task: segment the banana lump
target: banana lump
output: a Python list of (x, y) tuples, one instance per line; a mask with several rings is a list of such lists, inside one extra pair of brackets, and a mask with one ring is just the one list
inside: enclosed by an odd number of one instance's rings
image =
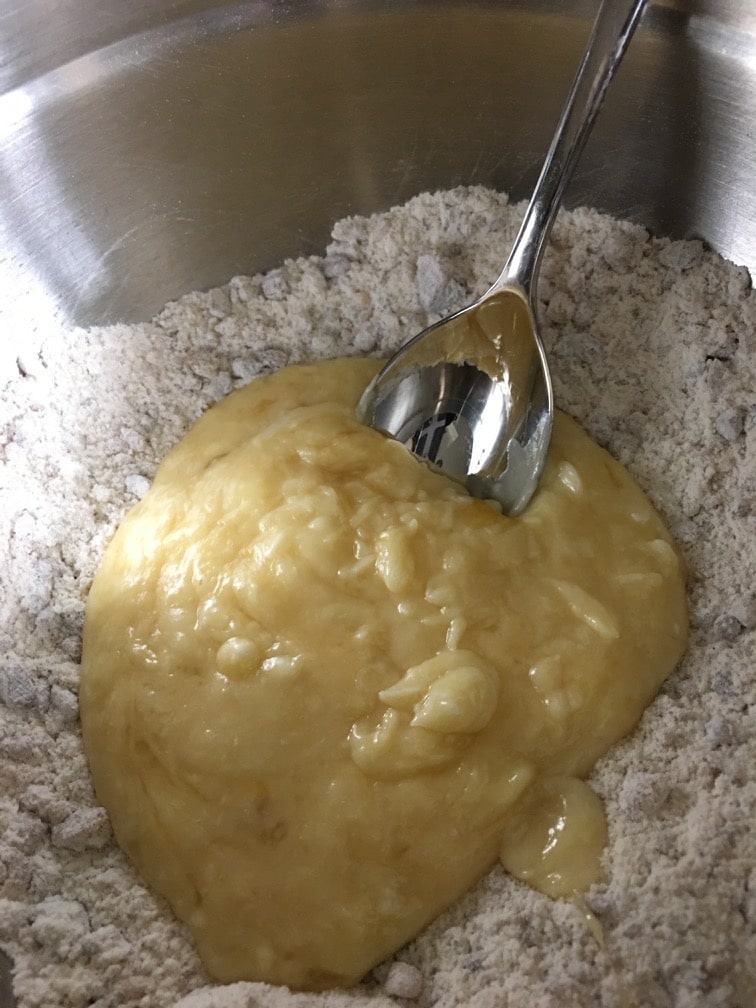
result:
[(415, 459), (402, 446), (357, 423), (353, 407), (377, 367), (376, 361), (349, 359), (286, 368), (237, 391), (208, 411), (163, 462), (147, 495), (126, 517), (107, 551), (88, 600), (80, 696), (85, 745), (98, 797), (109, 812), (117, 838), (137, 869), (189, 927), (208, 971), (219, 980), (253, 979), (312, 990), (352, 984), (418, 932), (496, 862), (552, 897), (583, 891), (599, 878), (606, 828), (601, 802), (583, 781), (598, 757), (632, 728), (684, 651), (687, 629), (683, 569), (662, 521), (628, 474), (568, 418), (559, 413), (541, 486), (523, 516), (509, 519)]

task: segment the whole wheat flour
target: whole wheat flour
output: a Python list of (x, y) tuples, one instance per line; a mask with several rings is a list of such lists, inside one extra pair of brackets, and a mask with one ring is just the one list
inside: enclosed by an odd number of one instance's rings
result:
[(637, 477), (683, 548), (689, 566), (692, 642), (682, 666), (667, 682), (636, 731), (599, 763), (590, 782), (608, 806), (607, 883), (594, 887), (581, 904), (542, 897), (496, 869), (412, 943), (351, 991), (302, 996), (259, 984), (209, 985), (183, 927), (140, 883), (112, 839), (106, 815), (94, 799), (81, 746), (77, 706), (78, 661), (85, 595), (107, 540), (125, 512), (146, 490), (158, 462), (205, 408), (232, 389), (287, 362), (344, 354), (385, 354), (431, 321), (471, 300), (493, 280), (511, 244), (523, 209), (499, 194), (477, 188), (421, 196), (383, 215), (340, 221), (324, 256), (287, 262), (281, 268), (170, 304), (149, 324), (73, 332), (39, 341), (2, 380), (0, 447), (0, 947), (14, 962), (14, 992), (18, 1008), (154, 1008), (208, 1008), (389, 1006), (610, 1006), (746, 1008), (756, 988), (756, 787), (752, 771), (756, 754), (756, 301), (746, 271), (726, 263), (696, 242), (673, 242), (585, 210), (559, 216), (538, 288), (557, 401)]

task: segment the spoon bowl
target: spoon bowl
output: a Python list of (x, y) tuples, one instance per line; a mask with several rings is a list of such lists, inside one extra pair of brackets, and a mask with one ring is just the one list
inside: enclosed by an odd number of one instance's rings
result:
[(461, 479), (475, 497), (497, 499), (505, 513), (516, 514), (525, 506), (534, 490), (550, 438), (553, 413), (553, 396), (547, 363), (530, 306), (520, 290), (505, 287), (421, 332), (390, 360), (366, 392), (360, 407), (375, 428), (391, 434), (418, 456), (454, 478)]
[(537, 183), (511, 253), (498, 279), (478, 301), (425, 329), (403, 346), (382, 368), (364, 392), (357, 407), (361, 421), (403, 442), (413, 454), (463, 483), (474, 496), (497, 501), (505, 514), (516, 515), (526, 507), (538, 484), (550, 442), (554, 406), (551, 379), (537, 321), (535, 291), (544, 249), (564, 192), (600, 108), (610, 82), (621, 61), (647, 0), (602, 0), (582, 62), (568, 96)]

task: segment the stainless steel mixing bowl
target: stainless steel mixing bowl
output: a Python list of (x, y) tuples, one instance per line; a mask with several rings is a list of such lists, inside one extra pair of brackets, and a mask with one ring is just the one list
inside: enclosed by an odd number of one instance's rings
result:
[[(148, 3), (96, 0), (0, 0), (0, 358), (11, 368), (50, 325), (146, 319), (172, 297), (276, 264), (284, 257), (322, 249), (331, 223), (345, 213), (381, 210), (427, 188), (481, 182), (523, 197), (532, 187), (564, 94), (589, 30), (597, 0), (246, 0), (152, 0)], [(751, 0), (656, 0), (649, 7), (568, 194), (567, 204), (586, 203), (644, 223), (658, 233), (702, 237), (725, 256), (756, 269), (756, 4)], [(0, 1005), (10, 1004), (6, 957), (0, 954)]]
[[(598, 0), (278, 0), (156, 0), (146, 5), (112, 0), (60, 0), (52, 16), (48, 0), (0, 0), (0, 306), (8, 333), (22, 346), (47, 321), (84, 324), (147, 318), (172, 297), (276, 264), (284, 257), (322, 249), (331, 222), (347, 213), (381, 210), (425, 189), (467, 183), (492, 185), (520, 198), (530, 190)], [(586, 202), (675, 236), (699, 236), (734, 261), (756, 266), (756, 9), (753, 0), (656, 0), (647, 11), (567, 198), (568, 205)]]

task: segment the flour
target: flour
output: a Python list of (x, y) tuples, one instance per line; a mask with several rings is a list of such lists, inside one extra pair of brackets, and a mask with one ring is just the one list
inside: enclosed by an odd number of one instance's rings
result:
[(339, 222), (324, 257), (291, 261), (261, 277), (232, 279), (227, 286), (170, 304), (150, 323), (48, 337), (4, 385), (0, 413), (0, 947), (15, 961), (15, 997), (20, 1008), (83, 1007), (199, 1008), (388, 1006), (403, 1002), (425, 1006), (625, 1006), (728, 1008), (749, 1003), (756, 981), (755, 706), (756, 594), (756, 303), (746, 271), (723, 262), (697, 242), (671, 242), (586, 210), (559, 216), (545, 261), (538, 293), (557, 402), (631, 470), (665, 517), (689, 564), (692, 640), (688, 656), (647, 712), (638, 730), (599, 763), (590, 781), (607, 805), (611, 840), (605, 858), (607, 881), (585, 897), (605, 933), (602, 947), (586, 924), (584, 909), (568, 901), (550, 902), (495, 870), (411, 944), (352, 991), (298, 996), (257, 984), (210, 985), (182, 926), (137, 880), (110, 835), (108, 820), (92, 793), (79, 735), (76, 692), (84, 602), (103, 549), (122, 515), (145, 491), (160, 459), (208, 405), (256, 376), (296, 360), (343, 354), (385, 354), (436, 318), (466, 303), (493, 280), (513, 240), (522, 207), (509, 207), (505, 197), (477, 188), (422, 196), (381, 216)]

